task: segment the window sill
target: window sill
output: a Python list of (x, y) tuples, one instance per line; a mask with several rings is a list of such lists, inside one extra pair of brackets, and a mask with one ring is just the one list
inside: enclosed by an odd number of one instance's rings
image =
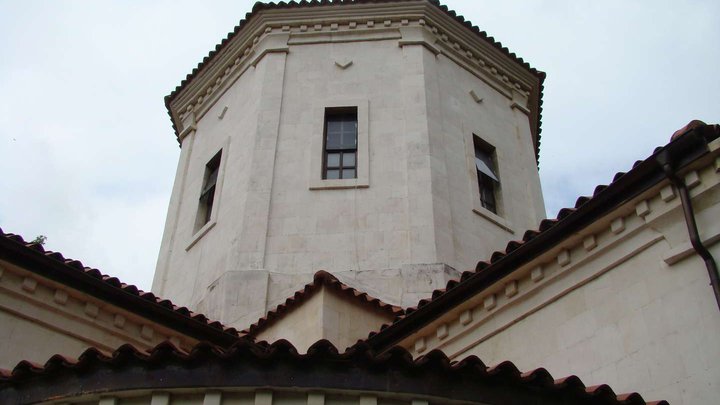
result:
[(310, 190), (320, 190), (341, 189), (345, 189), (368, 188), (370, 184), (366, 181), (363, 181), (363, 179), (332, 179), (328, 180), (324, 179), (318, 179), (313, 181), (312, 181), (309, 187)]
[(211, 221), (207, 223), (194, 234), (191, 240), (185, 249), (187, 252), (206, 234), (216, 225), (216, 221), (212, 218)]
[(500, 227), (511, 234), (514, 234), (514, 232), (511, 225), (508, 221), (501, 217), (484, 208), (473, 208), (473, 212), (487, 219)]

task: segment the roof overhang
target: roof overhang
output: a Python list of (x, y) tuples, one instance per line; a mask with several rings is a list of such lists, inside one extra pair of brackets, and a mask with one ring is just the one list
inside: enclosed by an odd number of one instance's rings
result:
[(191, 311), (184, 307), (178, 307), (168, 300), (160, 298), (149, 292), (142, 291), (133, 285), (126, 284), (114, 277), (105, 275), (96, 269), (87, 268), (79, 261), (65, 258), (61, 253), (47, 251), (39, 244), (25, 242), (19, 235), (4, 233), (0, 228), (0, 259), (39, 277), (65, 286), (98, 299), (175, 331), (200, 341), (209, 341), (224, 347), (230, 346), (243, 337), (233, 328), (227, 328), (219, 322), (212, 321), (203, 315)]
[(444, 289), (434, 291), (431, 298), (421, 300), (416, 308), (408, 308), (405, 315), (392, 324), (369, 336), (367, 342), (375, 351), (387, 350), (428, 326), (444, 315), (467, 302), (521, 268), (531, 265), (533, 261), (571, 238), (575, 238), (581, 231), (643, 193), (668, 181), (661, 162), (669, 162), (678, 173), (686, 169), (717, 158), (720, 135), (720, 125), (706, 125), (697, 120), (680, 133), (673, 136), (673, 140), (665, 146), (657, 149), (645, 160), (636, 162), (632, 169), (626, 173), (617, 173), (609, 186), (598, 186), (593, 196), (578, 198), (575, 207), (562, 209), (556, 219), (546, 219), (541, 222), (538, 229), (525, 232), (521, 241), (510, 241), (503, 252), (494, 252), (489, 261), (482, 261), (477, 264), (475, 271), (464, 271), (460, 280), (451, 280)]
[(414, 361), (406, 350), (398, 348), (379, 357), (361, 342), (342, 354), (327, 341), (320, 341), (311, 346), (306, 355), (299, 354), (286, 340), (267, 346), (240, 341), (228, 350), (202, 343), (187, 354), (166, 343), (159, 345), (147, 353), (126, 344), (110, 355), (89, 348), (77, 361), (56, 355), (43, 366), (22, 362), (11, 371), (0, 371), (0, 403), (33, 403), (49, 401), (83, 402), (103, 398), (114, 404), (116, 398), (152, 397), (154, 403), (168, 403), (167, 399), (180, 397), (189, 392), (194, 394), (192, 403), (221, 403), (221, 398), (233, 400), (233, 395), (248, 393), (256, 399), (255, 403), (298, 404), (298, 398), (308, 399), (307, 403), (325, 403), (324, 397), (344, 399), (348, 403), (443, 403), (570, 405), (641, 405), (646, 403), (638, 393), (616, 395), (608, 385), (586, 387), (577, 376), (554, 379), (544, 368), (522, 373), (509, 361), (489, 368), (474, 356), (453, 364), (442, 352), (436, 351)]
[[(512, 107), (528, 115), (537, 158), (540, 142), (543, 85), (545, 73), (538, 71), (478, 28), (437, 1), (419, 0), (366, 0), (344, 1), (333, 0), (321, 2), (256, 3), (253, 9), (164, 100), (179, 143), (209, 108), (243, 72), (257, 64), (264, 55), (273, 52), (287, 52), (292, 38), (314, 35), (321, 42), (325, 32), (328, 39), (344, 31), (351, 31), (356, 35), (367, 34), (370, 39), (375, 32), (391, 29), (400, 32), (399, 45), (421, 42), (437, 54), (445, 55), (507, 97)], [(413, 26), (421, 28), (422, 34), (408, 30)]]

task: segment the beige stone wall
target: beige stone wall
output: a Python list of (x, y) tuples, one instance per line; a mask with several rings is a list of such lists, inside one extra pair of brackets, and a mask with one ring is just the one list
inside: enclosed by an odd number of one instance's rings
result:
[(265, 341), (270, 343), (283, 339), (287, 340), (293, 344), (299, 353), (305, 353), (312, 344), (323, 338), (323, 308), (324, 310), (323, 298), (324, 294), (318, 291), (298, 307), (283, 315), (282, 318), (273, 323), (258, 334), (255, 339), (257, 341)]
[(256, 341), (266, 341), (270, 343), (283, 339), (290, 341), (300, 353), (305, 353), (310, 346), (321, 339), (329, 340), (341, 351), (355, 344), (358, 340), (367, 338), (370, 331), (379, 329), (382, 324), (392, 322), (393, 316), (382, 312), (368, 305), (363, 305), (324, 287), (322, 288), (297, 307), (292, 309), (278, 320), (260, 332), (256, 337)]
[(150, 348), (165, 340), (169, 340), (179, 347), (188, 349), (198, 341), (170, 330), (150, 320), (142, 318), (70, 288), (50, 281), (4, 261), (0, 261), (0, 344), (0, 368), (11, 369), (20, 361), (27, 360), (42, 364), (54, 354), (75, 357), (91, 346), (110, 353), (127, 342), (141, 349)]
[[(587, 384), (608, 384), (617, 392), (639, 391), (646, 399), (665, 399), (674, 404), (716, 404), (720, 385), (720, 351), (716, 342), (720, 332), (720, 316), (703, 262), (690, 246), (679, 198), (673, 188), (662, 184), (565, 241), (541, 257), (452, 311), (402, 344), (419, 355), (437, 347), (456, 360), (474, 354), (490, 365), (509, 359), (524, 371), (544, 366), (555, 377), (576, 374)], [(716, 159), (711, 165), (687, 172), (686, 181), (690, 186), (701, 235), (717, 259), (720, 255), (720, 173), (720, 160)]]
[[(521, 238), (523, 230), (534, 228), (545, 215), (545, 211), (536, 164), (528, 117), (518, 109), (510, 108), (512, 102), (505, 93), (499, 92), (480, 80), (449, 57), (442, 54), (436, 57), (426, 52), (424, 58), (429, 140), (434, 230), (439, 261), (461, 270), (472, 269), (479, 260), (486, 257), (493, 251), (502, 248), (507, 241)], [(498, 214), (494, 215), (480, 205), (474, 161), (473, 135), (495, 146), (500, 186), (497, 192)], [(472, 91), (483, 101), (477, 104), (468, 91)]]
[[(173, 108), (181, 123), (182, 151), (152, 291), (242, 329), (308, 281), (316, 270), (325, 269), (390, 302), (411, 306), (460, 270), (471, 268), (481, 258), (500, 247), (524, 229), (534, 227), (544, 215), (529, 120), (525, 114), (532, 77), (482, 41), (473, 38), (426, 2), (404, 3), (402, 10), (390, 5), (359, 7), (366, 16), (346, 16), (343, 7), (317, 8), (312, 24), (301, 11), (286, 10), (272, 13), (246, 27), (249, 36), (227, 50), (228, 69), (212, 67), (218, 76), (199, 76), (197, 86), (210, 86), (195, 99), (183, 93)], [(359, 179), (343, 181), (321, 181), (323, 110), (335, 106), (358, 106), (359, 127)], [(499, 216), (480, 208), (473, 160), (473, 133), (496, 146), (501, 183)], [(222, 147), (223, 159), (212, 220), (198, 231), (194, 226), (205, 163)], [(412, 272), (421, 269), (417, 282)]]

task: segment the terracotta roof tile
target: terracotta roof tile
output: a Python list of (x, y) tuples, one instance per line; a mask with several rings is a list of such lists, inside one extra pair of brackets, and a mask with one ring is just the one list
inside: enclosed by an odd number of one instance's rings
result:
[[(489, 261), (479, 261), (474, 271), (464, 271), (460, 280), (450, 280), (445, 289), (436, 289), (429, 299), (421, 299), (416, 308), (407, 308), (405, 317), (396, 319), (391, 326), (369, 334), (368, 342), (376, 348), (379, 340), (378, 336), (398, 329), (398, 325), (417, 321), (424, 313), (424, 309), (430, 304), (442, 299), (452, 291), (482, 277), (489, 281), (478, 284), (480, 288), (487, 287), (491, 281), (495, 281), (503, 275), (509, 274), (522, 263), (533, 258), (554, 245), (544, 239), (558, 240), (571, 234), (578, 229), (588, 224), (591, 218), (606, 214), (613, 206), (627, 201), (633, 193), (638, 194), (644, 190), (639, 188), (643, 183), (643, 176), (647, 177), (655, 170), (660, 170), (659, 179), (665, 178), (655, 160), (658, 154), (671, 150), (681, 156), (694, 150), (692, 159), (707, 151), (707, 142), (720, 138), (720, 125), (707, 125), (696, 119), (681, 130), (676, 132), (671, 142), (665, 146), (656, 148), (651, 156), (644, 160), (635, 163), (630, 171), (617, 173), (609, 185), (597, 185), (591, 197), (583, 196), (578, 198), (574, 207), (561, 209), (556, 219), (545, 219), (541, 221), (537, 230), (529, 230), (524, 233), (522, 240), (509, 242), (503, 251), (496, 251), (492, 253)], [(480, 291), (468, 289), (462, 294), (474, 294)], [(499, 270), (501, 265), (512, 261), (513, 264)], [(392, 344), (388, 341), (380, 340), (382, 345)], [(689, 134), (695, 130), (694, 138)], [(680, 138), (690, 138), (681, 142)], [(463, 300), (455, 300), (455, 305)], [(535, 249), (528, 255), (530, 248)]]
[(314, 274), (313, 281), (294, 293), (292, 297), (288, 298), (284, 303), (279, 305), (274, 309), (270, 311), (247, 329), (243, 331), (247, 336), (252, 337), (283, 317), (309, 298), (323, 286), (331, 289), (351, 298), (362, 305), (368, 305), (386, 313), (389, 315), (396, 316), (404, 314), (404, 310), (400, 307), (391, 305), (343, 283), (327, 271), (321, 270)]
[[(477, 356), (470, 356), (458, 362), (452, 362), (443, 352), (435, 350), (414, 360), (405, 349), (395, 347), (379, 355), (373, 352), (367, 344), (360, 342), (341, 354), (329, 341), (321, 340), (312, 345), (305, 354), (301, 354), (288, 342), (283, 340), (270, 344), (241, 340), (227, 349), (207, 343), (200, 343), (188, 352), (180, 350), (169, 342), (162, 343), (146, 352), (128, 344), (122, 346), (112, 353), (105, 353), (94, 348), (87, 349), (77, 360), (57, 355), (52, 357), (43, 365), (22, 361), (12, 370), (0, 370), (0, 400), (10, 401), (20, 395), (31, 395), (33, 390), (42, 387), (40, 395), (57, 398), (78, 393), (65, 391), (74, 384), (67, 384), (68, 378), (83, 382), (96, 376), (103, 380), (102, 392), (135, 388), (121, 378), (108, 378), (109, 373), (137, 372), (143, 373), (142, 369), (152, 369), (155, 376), (163, 376), (148, 382), (142, 373), (143, 389), (152, 388), (161, 381), (164, 389), (186, 387), (190, 380), (196, 388), (208, 384), (216, 387), (241, 386), (247, 373), (233, 373), (233, 367), (261, 368), (263, 377), (268, 379), (270, 387), (281, 387), (288, 382), (283, 380), (283, 376), (289, 376), (289, 383), (294, 387), (303, 387), (300, 377), (328, 366), (333, 373), (350, 372), (355, 377), (342, 379), (350, 385), (366, 381), (357, 377), (358, 373), (377, 375), (384, 372), (392, 376), (393, 381), (403, 378), (414, 379), (430, 375), (431, 379), (440, 380), (439, 385), (466, 384), (476, 390), (470, 395), (485, 394), (492, 391), (518, 398), (551, 398), (555, 401), (562, 397), (569, 404), (613, 404), (634, 405), (647, 404), (640, 394), (634, 393), (617, 395), (606, 385), (586, 387), (576, 375), (555, 379), (543, 367), (522, 373), (512, 362), (506, 361), (488, 368)], [(222, 364), (223, 373), (207, 373), (203, 367), (211, 367), (216, 364)], [(322, 381), (312, 377), (310, 383), (316, 388), (323, 388)], [(92, 384), (83, 385), (86, 394), (92, 394)], [(490, 404), (502, 403), (490, 394), (488, 398), (495, 398)], [(166, 366), (167, 375), (157, 374)], [(414, 384), (420, 390), (428, 389), (421, 384)], [(276, 375), (271, 371), (275, 368), (283, 370)], [(666, 400), (651, 404), (667, 405)], [(181, 376), (173, 380), (173, 372)], [(59, 375), (70, 376), (57, 380)], [(191, 375), (205, 380), (191, 379)], [(463, 391), (452, 391), (455, 396)], [(381, 390), (392, 390), (386, 386)]]
[[(134, 297), (141, 299), (144, 304), (156, 307), (161, 307), (190, 320), (200, 323), (204, 327), (219, 331), (229, 337), (237, 338), (243, 336), (234, 328), (225, 326), (218, 322), (209, 320), (205, 315), (192, 312), (184, 307), (176, 306), (169, 300), (158, 297), (151, 292), (142, 291), (133, 285), (123, 283), (115, 277), (103, 274), (97, 269), (86, 267), (80, 261), (66, 258), (59, 252), (47, 251), (41, 244), (27, 242), (19, 235), (11, 233), (5, 233), (0, 227), (0, 258), (11, 261), (21, 252), (28, 255), (37, 262), (32, 266), (20, 266), (40, 275), (71, 286), (79, 279), (86, 281), (97, 280), (105, 286)], [(73, 277), (65, 277), (45, 267), (46, 262), (41, 259), (51, 259), (51, 264), (60, 265), (65, 271), (64, 275)], [(210, 339), (207, 335), (204, 339)]]

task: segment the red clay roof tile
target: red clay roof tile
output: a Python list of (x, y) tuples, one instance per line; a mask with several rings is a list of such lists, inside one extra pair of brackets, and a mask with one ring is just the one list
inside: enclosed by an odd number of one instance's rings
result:
[(363, 305), (369, 305), (374, 308), (384, 312), (389, 315), (396, 316), (404, 314), (404, 310), (400, 307), (391, 305), (343, 283), (330, 273), (321, 269), (313, 275), (313, 281), (297, 291), (282, 304), (278, 305), (275, 309), (271, 310), (247, 329), (243, 331), (248, 337), (255, 337), (261, 331), (283, 317), (308, 299), (323, 286), (332, 289), (349, 297)]
[[(104, 353), (94, 348), (88, 349), (76, 360), (57, 355), (52, 357), (43, 365), (22, 361), (12, 370), (0, 370), (0, 402), (36, 396), (35, 400), (69, 397), (79, 392), (66, 392), (82, 385), (85, 394), (93, 394), (92, 384), (84, 385), (86, 381), (98, 378), (103, 381), (100, 389), (104, 392), (133, 388), (133, 379), (127, 379), (128, 373), (140, 373), (143, 389), (161, 388), (166, 389), (187, 387), (189, 380), (196, 387), (236, 387), (258, 382), (248, 382), (248, 372), (233, 372), (235, 366), (241, 370), (260, 368), (263, 373), (255, 373), (267, 379), (266, 386), (275, 387), (291, 386), (297, 388), (309, 384), (316, 388), (323, 389), (323, 381), (316, 376), (303, 380), (303, 374), (317, 373), (325, 367), (334, 374), (351, 373), (353, 378), (342, 377), (332, 382), (344, 381), (350, 389), (367, 390), (368, 386), (353, 386), (359, 382), (365, 383), (385, 372), (395, 384), (399, 379), (418, 380), (427, 377), (438, 382), (443, 394), (485, 396), (484, 402), (494, 404), (505, 403), (502, 399), (538, 399), (539, 403), (555, 403), (562, 398), (568, 404), (611, 404), (634, 405), (648, 404), (638, 393), (616, 395), (608, 385), (586, 387), (576, 375), (555, 379), (543, 368), (522, 372), (509, 360), (488, 368), (477, 356), (470, 356), (458, 362), (453, 362), (442, 352), (435, 350), (414, 360), (405, 349), (395, 347), (380, 355), (373, 352), (367, 344), (360, 342), (341, 353), (329, 341), (321, 340), (312, 345), (305, 354), (301, 354), (288, 342), (283, 340), (270, 344), (241, 340), (227, 349), (207, 343), (200, 343), (188, 352), (180, 350), (169, 342), (164, 342), (146, 352), (126, 343), (112, 353)], [(413, 389), (428, 395), (433, 387), (415, 383)], [(206, 368), (221, 364), (224, 371), (220, 373), (207, 373)], [(392, 392), (393, 386), (380, 378), (382, 386), (377, 390)], [(148, 381), (144, 370), (149, 368), (157, 378)], [(666, 400), (649, 404), (667, 405)], [(357, 378), (365, 373), (373, 378)], [(111, 373), (117, 373), (117, 378), (108, 378)], [(79, 384), (67, 384), (71, 379)], [(283, 370), (275, 375), (274, 369)], [(464, 389), (453, 390), (456, 386)]]
[[(92, 280), (97, 280), (105, 286), (137, 298), (141, 299), (144, 305), (164, 308), (176, 314), (198, 323), (208, 331), (213, 330), (226, 335), (226, 342), (233, 342), (242, 335), (235, 328), (227, 327), (218, 322), (209, 320), (205, 315), (192, 312), (186, 308), (176, 306), (169, 300), (158, 297), (151, 292), (140, 291), (136, 286), (120, 282), (117, 278), (103, 274), (97, 269), (86, 267), (79, 260), (65, 258), (60, 252), (46, 251), (41, 244), (27, 242), (19, 235), (11, 233), (5, 233), (0, 227), (0, 258), (11, 261), (17, 256), (19, 252), (23, 252), (36, 261), (43, 258), (50, 259), (57, 265), (61, 265), (66, 271), (65, 275), (72, 275), (73, 277), (61, 277), (49, 268), (45, 267), (45, 263), (37, 263), (32, 266), (20, 266), (45, 277), (54, 277), (55, 280), (73, 287), (78, 277), (87, 281)], [(203, 339), (212, 339), (211, 335), (206, 335)], [(154, 321), (163, 321), (159, 315)], [(94, 289), (94, 293), (102, 293)], [(185, 320), (184, 325), (189, 325)]]

